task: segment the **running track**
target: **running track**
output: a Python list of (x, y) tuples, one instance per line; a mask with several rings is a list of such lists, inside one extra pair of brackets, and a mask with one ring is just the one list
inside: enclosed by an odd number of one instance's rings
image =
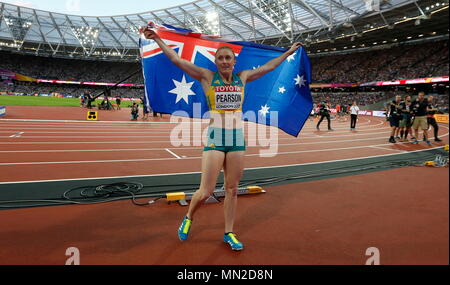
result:
[[(247, 248), (241, 253), (231, 252), (221, 240), (223, 233), (222, 204), (209, 204), (198, 213), (189, 242), (181, 244), (175, 234), (186, 208), (161, 202), (150, 207), (137, 207), (126, 201), (85, 206), (62, 206), (0, 211), (0, 264), (63, 264), (67, 261), (66, 250), (70, 247), (77, 247), (81, 253), (81, 264), (181, 264), (231, 265), (250, 264), (298, 265), (303, 264), (366, 264), (366, 248), (377, 247), (381, 252), (381, 264), (448, 264), (448, 200), (448, 168), (407, 167), (389, 170), (294, 184), (266, 187), (267, 194), (249, 197), (240, 197), (235, 229)], [(77, 108), (64, 108), (8, 107), (8, 120), (0, 119), (0, 184), (31, 181), (92, 179), (111, 177), (142, 176), (200, 171), (202, 147), (173, 147), (168, 138), (173, 125), (162, 119), (136, 123), (127, 122), (129, 111), (99, 113), (105, 122), (84, 122), (85, 110)], [(299, 138), (294, 138), (280, 132), (278, 154), (273, 157), (259, 157), (259, 151), (265, 147), (249, 147), (245, 168), (271, 168), (287, 165), (312, 164), (328, 161), (339, 161), (370, 157), (381, 157), (441, 147), (448, 143), (448, 125), (441, 125), (442, 143), (430, 146), (405, 143), (393, 145), (388, 143), (389, 127), (383, 118), (361, 117), (357, 132), (349, 131), (349, 122), (333, 122), (334, 132), (317, 131), (313, 122), (308, 121)], [(33, 191), (33, 186), (25, 190)]]
[[(0, 183), (73, 179), (85, 179), (174, 174), (179, 173), (195, 173), (200, 171), (202, 148), (191, 144), (187, 146), (175, 147), (170, 140), (171, 131), (176, 125), (169, 122), (150, 122), (142, 123), (120, 122), (49, 121), (30, 120), (0, 120)], [(277, 130), (278, 145), (249, 147), (246, 156), (245, 168), (249, 169), (317, 163), (389, 155), (441, 147), (448, 143), (449, 126), (441, 125), (440, 135), (444, 142), (427, 146), (423, 143), (416, 145), (408, 143), (391, 144), (386, 141), (389, 135), (389, 126), (383, 118), (361, 117), (356, 132), (349, 131), (348, 122), (333, 121), (334, 131), (316, 131), (315, 122), (308, 121), (299, 137), (295, 138)], [(257, 139), (254, 135), (247, 135), (246, 140)], [(326, 121), (320, 126), (326, 130)], [(208, 126), (200, 124), (202, 130)], [(261, 156), (262, 152), (270, 156)], [(270, 130), (266, 130), (267, 136)]]

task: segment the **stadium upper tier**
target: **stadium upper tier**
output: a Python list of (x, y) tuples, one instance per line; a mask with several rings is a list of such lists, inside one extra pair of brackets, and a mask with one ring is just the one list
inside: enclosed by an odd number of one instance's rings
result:
[(67, 15), (17, 6), (0, 2), (0, 49), (9, 49), (24, 53), (60, 57), (70, 57), (113, 60), (118, 61), (131, 61), (139, 59), (138, 41), (139, 37), (139, 27), (144, 25), (150, 20), (161, 23), (240, 41), (254, 41), (271, 45), (286, 46), (295, 41), (302, 41), (309, 45), (340, 37), (345, 33), (349, 36), (362, 34), (369, 30), (414, 20), (429, 19), (433, 13), (449, 7), (447, 0), (368, 0), (200, 0), (174, 7), (136, 14), (102, 17)]
[[(338, 56), (332, 55), (315, 56), (311, 58), (313, 83), (363, 83), (377, 81), (386, 81), (432, 77), (449, 76), (449, 44), (448, 40), (430, 41), (425, 43), (405, 44), (387, 49), (376, 50), (353, 53)], [(7, 70), (37, 79), (92, 82), (118, 82), (142, 68), (139, 62), (109, 62), (86, 60), (50, 58), (31, 55), (14, 54), (10, 52), (0, 51), (0, 70)], [(141, 72), (124, 82), (131, 84), (143, 84), (144, 80)]]

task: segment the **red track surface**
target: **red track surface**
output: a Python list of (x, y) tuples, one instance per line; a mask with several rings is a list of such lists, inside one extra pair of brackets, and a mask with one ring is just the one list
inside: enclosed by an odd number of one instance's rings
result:
[[(56, 207), (35, 209), (0, 211), (0, 264), (65, 264), (65, 248), (75, 246), (81, 250), (83, 264), (365, 264), (365, 249), (377, 246), (381, 252), (381, 264), (448, 264), (448, 169), (407, 168), (362, 175), (267, 188), (268, 193), (262, 196), (241, 198), (236, 230), (247, 246), (244, 252), (237, 254), (229, 251), (220, 241), (223, 224), (221, 205), (207, 205), (198, 215), (191, 240), (184, 245), (176, 240), (176, 229), (186, 209), (178, 206), (160, 204), (145, 208), (133, 207), (130, 202), (118, 202), (105, 205)], [(201, 147), (174, 148), (168, 139), (172, 125), (163, 120), (146, 123), (127, 122), (129, 111), (99, 113), (103, 122), (31, 121), (27, 119), (52, 120), (84, 120), (87, 110), (76, 108), (46, 108), (8, 107), (8, 121), (0, 120), (0, 182), (11, 182), (146, 175), (192, 172), (200, 171)], [(314, 122), (307, 123), (299, 138), (293, 138), (279, 132), (278, 155), (268, 158), (259, 157), (261, 147), (249, 148), (247, 153), (246, 168), (268, 167), (389, 155), (438, 147), (448, 144), (448, 126), (441, 125), (441, 135), (445, 142), (428, 147), (423, 143), (417, 146), (407, 143), (394, 145), (387, 143), (389, 127), (383, 118), (361, 117), (357, 132), (351, 132), (347, 123), (333, 122), (334, 132), (316, 131)]]
[[(221, 204), (207, 205), (199, 211), (192, 229), (190, 240), (182, 244), (177, 237), (177, 228), (187, 209), (176, 205), (168, 205), (161, 202), (149, 207), (136, 207), (129, 201), (87, 206), (70, 206), (4, 211), (0, 211), (0, 264), (50, 264), (63, 265), (68, 258), (65, 254), (67, 248), (76, 247), (80, 250), (81, 264), (96, 264), (201, 265), (266, 264), (270, 265), (339, 264), (364, 265), (369, 257), (365, 255), (367, 247), (375, 247), (380, 250), (381, 264), (448, 264), (449, 201), (448, 182), (448, 169), (408, 168), (369, 174), (282, 186), (269, 187), (267, 194), (254, 197), (240, 197), (235, 229), (246, 248), (242, 253), (232, 252), (221, 240), (223, 233), (223, 213)], [(411, 177), (423, 177), (412, 182)]]
[[(161, 119), (146, 123), (120, 122), (89, 122), (77, 121), (73, 122), (57, 121), (46, 122), (42, 121), (0, 121), (0, 182), (7, 182), (108, 177), (134, 176), (194, 172), (199, 172), (201, 164), (202, 148), (197, 146), (174, 147), (170, 139), (171, 130), (177, 125)], [(299, 138), (295, 138), (278, 131), (278, 146), (266, 147), (250, 147), (247, 152), (246, 168), (254, 168), (313, 163), (397, 154), (407, 151), (414, 151), (438, 147), (448, 144), (448, 126), (441, 126), (441, 135), (444, 143), (435, 143), (430, 147), (423, 143), (417, 146), (409, 143), (393, 145), (387, 142), (389, 127), (383, 118), (361, 117), (358, 126), (358, 132), (350, 132), (348, 122), (333, 122), (334, 132), (316, 131), (314, 122), (308, 121)], [(78, 108), (61, 108), (67, 111), (50, 111), (43, 107), (44, 112), (40, 114), (41, 108), (36, 108), (32, 112), (34, 118), (53, 118), (53, 114), (60, 114), (64, 120), (85, 118), (85, 110)], [(100, 118), (115, 118), (128, 119), (128, 110), (117, 112), (101, 112)], [(15, 114), (17, 107), (9, 111), (9, 119), (22, 118)], [(270, 157), (260, 157), (261, 151), (277, 155)], [(256, 136), (247, 137), (248, 142)], [(327, 129), (325, 122), (321, 128)]]

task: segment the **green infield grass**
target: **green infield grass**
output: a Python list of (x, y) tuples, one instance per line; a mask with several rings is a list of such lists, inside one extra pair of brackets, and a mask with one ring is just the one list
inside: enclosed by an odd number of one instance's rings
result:
[[(25, 96), (18, 96), (0, 95), (0, 105), (7, 106), (67, 106), (71, 106), (75, 107), (80, 106), (80, 102), (81, 102), (79, 98), (69, 98), (47, 97)], [(127, 107), (131, 106), (132, 102), (130, 101), (122, 101), (121, 107)], [(96, 100), (92, 105), (96, 107), (103, 101), (101, 100)], [(115, 105), (115, 100), (113, 99), (109, 101)]]

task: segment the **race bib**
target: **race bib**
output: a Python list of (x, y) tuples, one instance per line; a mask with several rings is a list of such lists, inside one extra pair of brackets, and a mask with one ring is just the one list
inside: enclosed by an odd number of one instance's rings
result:
[(215, 102), (216, 110), (236, 110), (241, 109), (243, 100), (243, 87), (236, 85), (221, 85), (217, 86), (214, 86), (215, 90)]

